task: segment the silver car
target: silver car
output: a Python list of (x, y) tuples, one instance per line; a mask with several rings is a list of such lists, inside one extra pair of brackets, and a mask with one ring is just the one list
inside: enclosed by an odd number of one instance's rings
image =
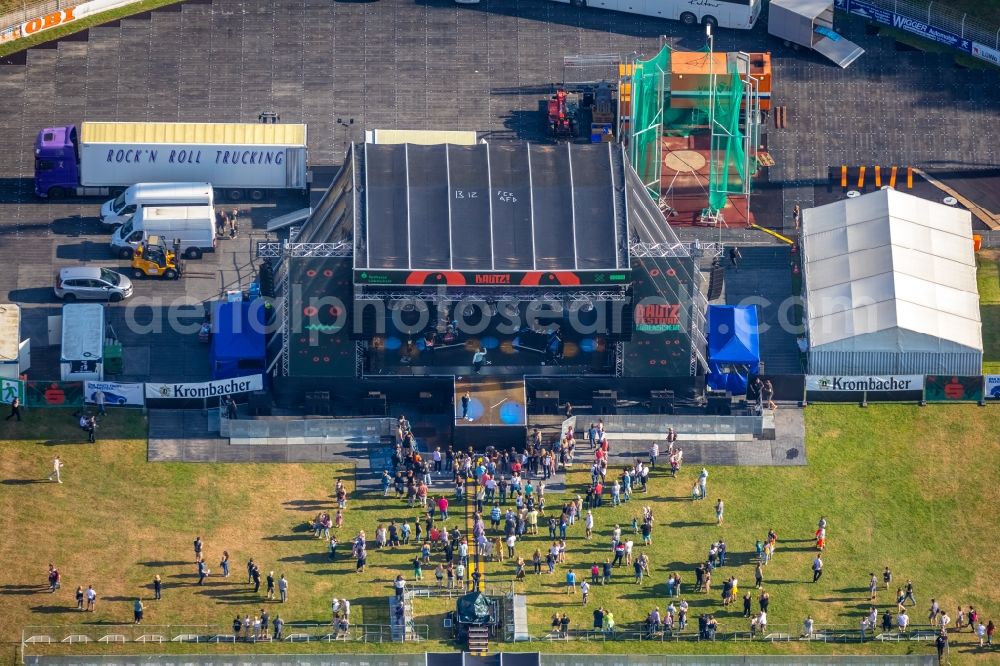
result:
[(133, 287), (129, 277), (103, 267), (71, 267), (61, 269), (57, 275), (54, 290), (55, 296), (65, 301), (82, 300), (107, 300), (111, 302), (117, 302), (131, 296), (133, 292)]

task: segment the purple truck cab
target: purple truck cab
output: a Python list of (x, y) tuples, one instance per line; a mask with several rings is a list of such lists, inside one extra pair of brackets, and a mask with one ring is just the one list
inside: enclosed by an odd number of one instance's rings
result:
[(75, 192), (80, 182), (80, 168), (78, 132), (75, 124), (61, 127), (46, 128), (40, 131), (36, 139), (34, 149), (35, 164), (34, 181), (35, 194), (40, 197), (58, 198)]

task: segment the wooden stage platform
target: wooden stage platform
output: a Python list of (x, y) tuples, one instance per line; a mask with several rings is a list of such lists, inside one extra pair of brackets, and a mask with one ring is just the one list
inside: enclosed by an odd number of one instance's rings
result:
[[(455, 387), (456, 427), (495, 426), (519, 426), (523, 428), (526, 424), (526, 405), (525, 382), (522, 377), (518, 379), (499, 377), (477, 376), (473, 375), (456, 378)], [(471, 395), (467, 419), (462, 419), (462, 397), (467, 391)]]

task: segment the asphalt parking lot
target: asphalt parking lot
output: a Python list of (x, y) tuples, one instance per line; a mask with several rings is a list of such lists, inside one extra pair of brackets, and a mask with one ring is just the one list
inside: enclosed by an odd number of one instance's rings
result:
[[(362, 139), (365, 128), (470, 129), (490, 132), (495, 140), (543, 138), (537, 103), (547, 86), (563, 78), (562, 57), (577, 54), (656, 52), (662, 34), (675, 47), (698, 48), (702, 33), (675, 23), (536, 0), (487, 0), (473, 7), (445, 1), (384, 0), (377, 2), (193, 0), (12, 57), (0, 64), (0, 260), (0, 297), (24, 305), (24, 333), (32, 336), (34, 378), (56, 377), (57, 348), (48, 346), (47, 317), (59, 311), (50, 291), (56, 267), (80, 263), (119, 264), (107, 250), (108, 235), (95, 219), (101, 201), (43, 202), (32, 196), (32, 143), (39, 128), (88, 120), (254, 122), (261, 111), (279, 112), (282, 121), (308, 123), (311, 165), (327, 171), (339, 163), (348, 141)], [(774, 53), (775, 102), (789, 108), (789, 129), (768, 131), (769, 148), (778, 163), (770, 171), (771, 186), (781, 188), (785, 216), (795, 203), (812, 206), (814, 185), (826, 182), (828, 165), (874, 163), (949, 168), (1000, 162), (1000, 93), (996, 73), (955, 68), (949, 56), (896, 50), (890, 40), (866, 35), (861, 21), (838, 16), (842, 29), (868, 52), (846, 71), (808, 53), (791, 51), (768, 38), (763, 20), (753, 32), (719, 31), (717, 50), (770, 50)], [(262, 206), (245, 215), (239, 240), (223, 242), (219, 253), (188, 265), (193, 275), (175, 283), (142, 281), (136, 294), (201, 303), (251, 279), (253, 241), (264, 237), (266, 219), (296, 206), (284, 201), (281, 207)], [(127, 326), (122, 305), (115, 305), (112, 321), (126, 345), (126, 376), (166, 381), (207, 378), (207, 351), (193, 333), (145, 332), (145, 326)]]

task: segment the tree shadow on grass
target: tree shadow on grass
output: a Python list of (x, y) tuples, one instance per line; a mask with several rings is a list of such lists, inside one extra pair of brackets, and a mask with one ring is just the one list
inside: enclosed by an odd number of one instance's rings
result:
[(187, 561), (146, 561), (144, 562), (139, 562), (140, 565), (148, 567), (158, 568), (172, 566), (195, 565), (191, 562)]
[(217, 603), (235, 605), (260, 604), (271, 603), (275, 600), (267, 600), (264, 591), (255, 593), (250, 589), (239, 587), (214, 588), (209, 587), (200, 589), (195, 593), (203, 596), (208, 597)]
[(712, 521), (696, 522), (698, 521), (675, 521), (671, 523), (670, 522), (669, 526), (675, 528), (696, 527), (713, 526), (716, 524)]
[(289, 510), (302, 511), (307, 512), (314, 511), (318, 512), (326, 510), (335, 510), (335, 503), (332, 503), (328, 500), (291, 500), (283, 503), (284, 507)]
[(316, 539), (311, 532), (307, 533), (303, 532), (298, 534), (285, 534), (268, 536), (263, 538), (264, 540), (273, 541), (302, 541), (312, 539)]
[(307, 553), (300, 555), (287, 556), (278, 559), (279, 562), (296, 562), (308, 564), (313, 564), (328, 563), (329, 559), (328, 554), (324, 552), (315, 552), (313, 553)]
[(0, 586), (0, 595), (33, 595), (38, 593), (47, 592), (49, 588), (48, 585), (29, 585), (9, 584), (7, 585)]
[(45, 606), (38, 606), (30, 607), (30, 611), (34, 613), (47, 614), (74, 613), (80, 612), (75, 606), (63, 605), (56, 606), (52, 605)]

